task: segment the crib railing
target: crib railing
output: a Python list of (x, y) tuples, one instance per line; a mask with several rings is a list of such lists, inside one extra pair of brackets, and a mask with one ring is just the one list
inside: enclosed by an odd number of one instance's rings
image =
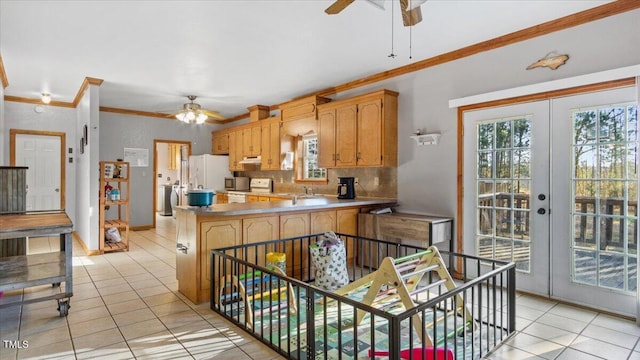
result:
[[(313, 286), (315, 272), (308, 249), (322, 234), (305, 236), (236, 246), (211, 251), (211, 308), (287, 358), (296, 359), (355, 359), (388, 352), (389, 359), (400, 359), (400, 354), (411, 354), (412, 359), (432, 358), (426, 350), (439, 352), (439, 359), (447, 359), (447, 354), (456, 359), (480, 359), (502, 342), (515, 331), (515, 264), (441, 251), (450, 273), (455, 275), (457, 288), (450, 290), (438, 285), (414, 296), (416, 306), (408, 310), (400, 307), (390, 309), (367, 305), (360, 302), (357, 297), (343, 296)], [(426, 249), (372, 239), (339, 234), (347, 250), (347, 268), (351, 282), (376, 270), (385, 256), (397, 258), (421, 252)], [(266, 255), (270, 252), (286, 253), (286, 275), (266, 266)], [(433, 349), (417, 335), (416, 326), (433, 339)], [(359, 310), (367, 313), (360, 325), (353, 319)], [(453, 310), (466, 305), (467, 315)]]

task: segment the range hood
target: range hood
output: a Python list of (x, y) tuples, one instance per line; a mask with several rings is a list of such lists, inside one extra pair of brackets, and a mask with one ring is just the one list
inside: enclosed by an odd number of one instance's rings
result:
[(242, 165), (248, 164), (252, 164), (257, 165), (261, 164), (261, 157), (259, 156), (255, 157), (244, 157), (243, 160), (239, 161), (239, 164), (244, 164)]

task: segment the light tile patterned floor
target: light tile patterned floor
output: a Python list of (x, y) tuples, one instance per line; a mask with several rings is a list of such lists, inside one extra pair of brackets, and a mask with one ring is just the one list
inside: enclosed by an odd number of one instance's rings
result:
[[(177, 282), (175, 278), (175, 235), (172, 218), (158, 217), (158, 227), (150, 231), (132, 232), (130, 251), (87, 257), (78, 245), (74, 244), (74, 285), (69, 314), (66, 318), (60, 318), (54, 300), (1, 309), (0, 317), (0, 360), (17, 359), (168, 359), (282, 359), (278, 354), (211, 311), (208, 303), (195, 305), (177, 292)], [(58, 238), (42, 238), (29, 240), (29, 253), (59, 250)], [(3, 341), (28, 341), (28, 347), (14, 349)], [(23, 295), (19, 292), (6, 293), (0, 301), (10, 302)], [(54, 291), (50, 286), (35, 288), (40, 293)]]
[[(195, 305), (178, 293), (175, 277), (175, 235), (172, 218), (158, 217), (157, 228), (149, 231), (132, 232), (130, 251), (87, 257), (78, 246), (74, 246), (74, 292), (68, 317), (60, 319), (54, 300), (0, 310), (0, 359), (215, 359), (282, 359), (278, 354), (220, 317), (209, 309), (208, 303)], [(531, 296), (519, 294), (517, 298), (517, 333), (487, 358), (492, 360), (515, 359), (625, 359), (640, 360), (640, 328), (631, 321)], [(56, 251), (58, 244), (57, 238), (30, 240), (29, 252)], [(17, 349), (6, 347), (3, 340), (27, 340), (29, 347)], [(7, 302), (20, 295), (8, 294), (0, 300)], [(53, 291), (49, 286), (37, 291)], [(33, 291), (28, 291), (23, 296), (34, 296)]]

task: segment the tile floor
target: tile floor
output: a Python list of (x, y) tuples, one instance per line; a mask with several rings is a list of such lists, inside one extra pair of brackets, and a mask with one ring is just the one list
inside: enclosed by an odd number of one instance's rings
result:
[[(89, 257), (84, 255), (78, 244), (74, 246), (74, 292), (68, 317), (60, 318), (54, 301), (40, 302), (20, 307), (0, 309), (0, 359), (214, 359), (282, 359), (278, 354), (211, 311), (208, 303), (195, 305), (178, 293), (175, 277), (175, 236), (172, 218), (158, 217), (157, 229), (131, 233), (130, 251)], [(640, 359), (640, 329), (632, 321), (519, 293), (517, 297), (517, 333), (486, 358), (492, 360), (515, 359)], [(30, 240), (29, 246), (30, 252), (55, 251), (58, 247), (58, 238)], [(5, 340), (28, 341), (28, 347), (15, 349), (5, 345)], [(31, 290), (24, 294), (17, 292), (6, 294), (0, 301), (7, 302), (18, 296), (35, 296)], [(55, 290), (48, 287), (33, 289), (39, 293)]]

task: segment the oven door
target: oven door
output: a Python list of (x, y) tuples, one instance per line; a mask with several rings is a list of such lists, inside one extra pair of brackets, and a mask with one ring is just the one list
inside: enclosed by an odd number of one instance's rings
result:
[(226, 190), (234, 190), (235, 188), (235, 178), (231, 177), (225, 177), (224, 181), (225, 185), (224, 185)]
[(246, 194), (238, 193), (228, 193), (228, 203), (245, 203), (246, 201)]

